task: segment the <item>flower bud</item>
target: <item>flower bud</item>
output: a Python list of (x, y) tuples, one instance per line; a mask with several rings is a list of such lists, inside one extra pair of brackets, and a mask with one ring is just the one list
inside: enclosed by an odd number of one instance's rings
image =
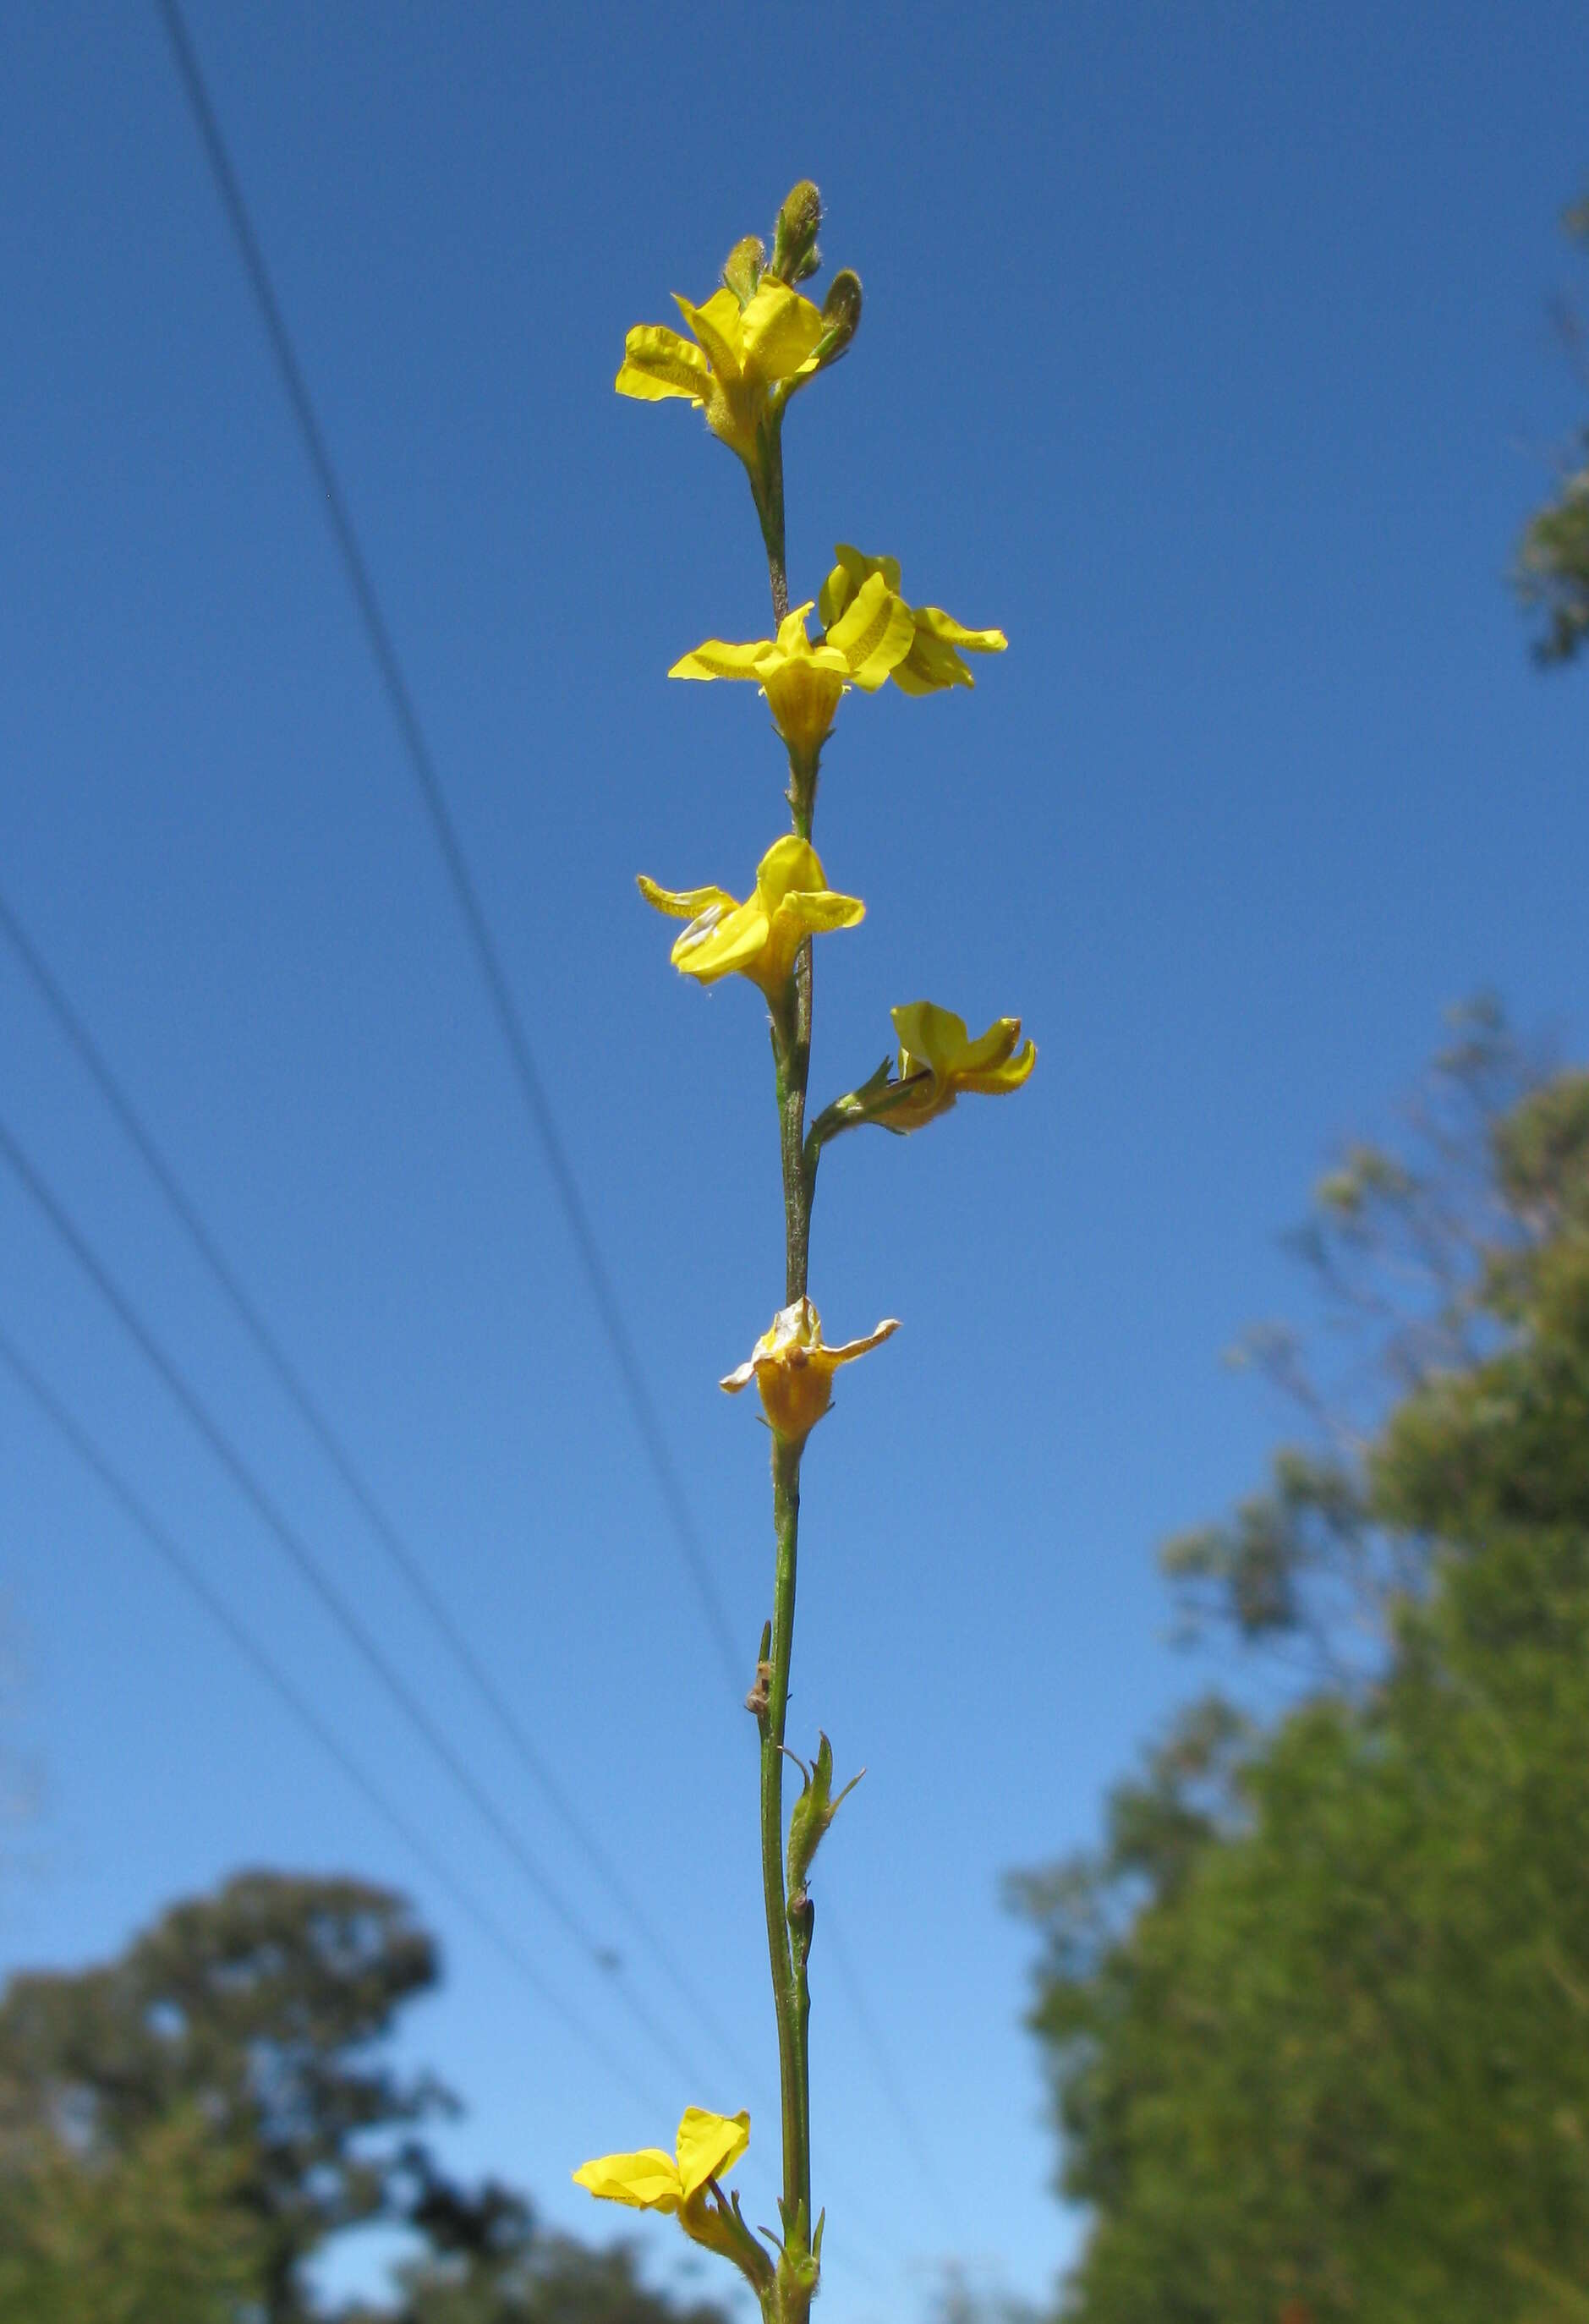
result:
[(863, 1768), (836, 1797), (832, 1796), (833, 1757), (831, 1745), (825, 1733), (819, 1733), (819, 1748), (813, 1767), (805, 1773), (805, 1784), (791, 1812), (788, 1843), (788, 1888), (791, 1918), (798, 1900), (803, 1902), (808, 1873), (818, 1847), (840, 1805), (865, 1772)]
[(765, 246), (759, 237), (750, 235), (738, 242), (729, 254), (721, 272), (724, 284), (734, 293), (743, 309), (754, 294), (765, 264), (766, 256)]
[(822, 216), (820, 195), (813, 181), (802, 180), (790, 189), (781, 208), (775, 224), (773, 251), (769, 271), (792, 288), (816, 272), (821, 261), (816, 240)]
[(818, 349), (823, 364), (837, 360), (847, 349), (860, 323), (862, 306), (862, 285), (858, 275), (849, 269), (840, 270), (833, 278), (821, 310), (826, 333)]

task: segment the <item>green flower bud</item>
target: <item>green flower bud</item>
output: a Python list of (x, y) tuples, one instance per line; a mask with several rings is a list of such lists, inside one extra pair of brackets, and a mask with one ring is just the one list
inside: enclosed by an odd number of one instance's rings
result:
[(790, 1916), (804, 1904), (807, 1879), (818, 1849), (842, 1803), (866, 1771), (863, 1768), (836, 1797), (832, 1796), (833, 1754), (827, 1734), (819, 1732), (819, 1748), (814, 1766), (807, 1770), (801, 1763), (805, 1784), (791, 1812), (788, 1849), (788, 1887)]
[(722, 272), (723, 283), (733, 292), (743, 309), (753, 295), (765, 265), (765, 246), (759, 237), (751, 235), (739, 241), (729, 254)]
[(833, 277), (821, 312), (825, 333), (815, 352), (822, 368), (840, 358), (846, 352), (858, 327), (862, 309), (862, 284), (855, 271), (844, 268)]
[(843, 355), (860, 327), (860, 275), (851, 267), (839, 267), (827, 289), (827, 298), (822, 300), (822, 318), (827, 325), (827, 338), (836, 335), (827, 363)]
[(816, 272), (821, 261), (816, 239), (822, 217), (821, 198), (814, 183), (803, 180), (791, 189), (777, 216), (770, 272), (792, 288)]

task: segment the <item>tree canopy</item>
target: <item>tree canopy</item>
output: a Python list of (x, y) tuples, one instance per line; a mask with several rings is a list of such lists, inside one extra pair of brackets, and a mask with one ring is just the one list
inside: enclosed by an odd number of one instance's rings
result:
[[(1566, 662), (1589, 644), (1589, 427), (1581, 431), (1566, 462), (1557, 493), (1527, 524), (1520, 545), (1515, 579), (1523, 604), (1542, 611), (1546, 622), (1536, 644), (1537, 657), (1546, 664)], [(1587, 198), (1567, 211), (1562, 224), (1569, 235), (1589, 252), (1589, 201)]]
[[(1314, 1455), (1282, 1455), (1273, 1482), (1228, 1525), (1170, 1545), (1173, 1576), (1248, 1637), (1318, 1642), (1313, 1685), (1278, 1724), (1256, 1729), (1220, 1701), (1198, 1705), (1113, 1800), (1103, 1851), (1014, 1884), (1044, 1941), (1032, 2022), (1046, 2053), (1063, 2141), (1062, 2185), (1094, 2215), (1066, 2312), (1086, 2324), (1394, 2324), (1437, 2314), (1447, 2324), (1566, 2324), (1589, 2316), (1589, 1074), (1560, 1073), (1491, 1119), (1478, 1185), (1454, 1199), (1454, 1167), (1434, 1176), (1369, 1153), (1326, 1189), (1316, 1256), (1346, 1233), (1361, 1252), (1387, 1247), (1369, 1223), (1377, 1204), (1430, 1257), (1442, 1296), (1416, 1304), (1409, 1360), (1376, 1427)], [(1370, 1603), (1377, 1614), (1372, 1646), (1343, 1653), (1337, 1637)], [(1381, 1347), (1408, 1351), (1405, 1333), (1381, 1329)]]
[(350, 1878), (316, 1879), (255, 1871), (235, 1877), (214, 1895), (174, 1904), (116, 1960), (79, 1973), (17, 1976), (0, 1998), (0, 2324), (307, 2324), (312, 2314), (305, 2263), (340, 2230), (377, 2220), (411, 2229), (417, 2247), (386, 2306), (345, 2309), (339, 2324), (724, 2324), (717, 2309), (683, 2310), (643, 2287), (626, 2248), (598, 2251), (540, 2231), (526, 2199), (497, 2184), (463, 2190), (445, 2178), (426, 2142), (426, 2126), (456, 2103), (433, 2079), (399, 2077), (383, 2049), (400, 2010), (437, 1981), (438, 1950), (402, 1896)]

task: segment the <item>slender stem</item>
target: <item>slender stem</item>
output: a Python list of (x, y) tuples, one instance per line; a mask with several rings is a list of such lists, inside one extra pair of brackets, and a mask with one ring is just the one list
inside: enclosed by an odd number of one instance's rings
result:
[(775, 619), (781, 624), (789, 613), (786, 566), (784, 489), (781, 443), (781, 407), (764, 420), (758, 432), (758, 466), (750, 470), (750, 479), (767, 556)]
[[(780, 2047), (783, 2153), (783, 2224), (788, 2245), (808, 2246), (812, 2227), (808, 2034), (809, 2002), (805, 1969), (813, 1923), (808, 1900), (802, 1898), (792, 1932), (785, 1882), (782, 1777), (796, 1596), (801, 1448), (773, 1437), (772, 1476), (776, 1555), (773, 1610), (765, 1703), (759, 1717), (761, 1844), (765, 1914)], [(771, 1011), (785, 1215), (787, 1305), (806, 1296), (815, 1167), (807, 1163), (805, 1118), (812, 1015), (811, 948), (808, 940), (799, 952), (790, 989)], [(762, 434), (761, 461), (751, 480), (766, 550), (775, 618), (781, 622), (788, 612), (781, 411)], [(808, 839), (814, 807), (816, 764), (795, 763), (791, 754), (790, 807), (796, 831)], [(786, 2307), (808, 2308), (810, 2288), (799, 2289), (785, 2263), (779, 2275)]]
[(811, 1206), (816, 1172), (808, 1167), (805, 1133), (805, 1111), (809, 1057), (812, 994), (811, 946), (808, 939), (797, 955), (792, 987), (792, 1006), (774, 1030), (786, 1240), (786, 1304), (792, 1304), (807, 1295)]
[(809, 2218), (808, 2113), (805, 2048), (799, 2008), (784, 1885), (782, 1774), (796, 1591), (799, 1492), (799, 1451), (774, 1438), (772, 1462), (774, 1514), (777, 1553), (768, 1702), (762, 1730), (761, 1797), (763, 1888), (780, 2040), (783, 2143), (783, 2190), (787, 2233), (791, 2233), (802, 2201)]

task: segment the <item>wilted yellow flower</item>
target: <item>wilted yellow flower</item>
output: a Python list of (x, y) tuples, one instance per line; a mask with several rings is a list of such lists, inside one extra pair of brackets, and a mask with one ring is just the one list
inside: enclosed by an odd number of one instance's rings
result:
[[(888, 675), (908, 695), (920, 695), (958, 685), (972, 687), (975, 682), (960, 654), (964, 651), (993, 652), (1006, 650), (1007, 640), (1000, 630), (969, 630), (938, 607), (903, 607), (912, 624), (910, 647), (892, 667)], [(897, 558), (870, 557), (842, 542), (836, 547), (836, 563), (819, 593), (818, 613), (830, 632), (867, 586), (879, 578), (897, 601), (901, 571)]]
[(776, 1003), (786, 988), (799, 946), (809, 935), (855, 926), (865, 916), (862, 900), (828, 890), (819, 858), (808, 842), (790, 834), (774, 844), (758, 864), (754, 894), (743, 904), (716, 887), (677, 892), (666, 890), (642, 874), (637, 882), (645, 899), (662, 913), (690, 921), (671, 949), (670, 959), (679, 972), (707, 984), (734, 971), (750, 978)]
[(780, 1439), (799, 1446), (828, 1409), (835, 1370), (877, 1347), (899, 1328), (898, 1319), (884, 1319), (869, 1336), (833, 1349), (824, 1346), (819, 1316), (808, 1298), (802, 1297), (776, 1314), (769, 1330), (756, 1342), (751, 1358), (721, 1380), (722, 1388), (737, 1394), (754, 1379), (768, 1421)]
[(833, 323), (808, 300), (770, 274), (763, 274), (743, 306), (734, 288), (721, 287), (699, 308), (675, 293), (675, 300), (696, 344), (665, 326), (638, 325), (627, 333), (624, 360), (614, 383), (617, 392), (642, 400), (684, 397), (704, 410), (709, 427), (753, 469), (758, 461), (758, 436), (773, 389), (787, 383), (789, 392), (823, 366), (818, 345), (833, 332)]
[(978, 1039), (970, 1039), (963, 1019), (924, 1001), (892, 1010), (890, 1015), (901, 1044), (896, 1083), (903, 1093), (873, 1117), (885, 1128), (901, 1134), (916, 1129), (950, 1109), (960, 1093), (1006, 1093), (1022, 1085), (1034, 1068), (1037, 1051), (1030, 1039), (1021, 1045), (1021, 1019), (999, 1019)]
[(740, 644), (710, 639), (675, 664), (668, 675), (679, 679), (754, 679), (765, 693), (775, 724), (791, 751), (803, 758), (814, 758), (827, 737), (842, 692), (848, 683), (875, 692), (912, 647), (915, 632), (911, 612), (878, 576), (868, 578), (821, 642), (812, 645), (806, 626), (812, 602), (793, 609), (780, 625), (777, 638)]
[(679, 2126), (674, 2157), (657, 2148), (611, 2154), (586, 2163), (571, 2175), (595, 2196), (635, 2208), (682, 2214), (687, 2228), (690, 2226), (690, 2208), (714, 2179), (726, 2173), (745, 2152), (749, 2142), (749, 2113), (744, 2110), (731, 2118), (692, 2107), (685, 2111)]

